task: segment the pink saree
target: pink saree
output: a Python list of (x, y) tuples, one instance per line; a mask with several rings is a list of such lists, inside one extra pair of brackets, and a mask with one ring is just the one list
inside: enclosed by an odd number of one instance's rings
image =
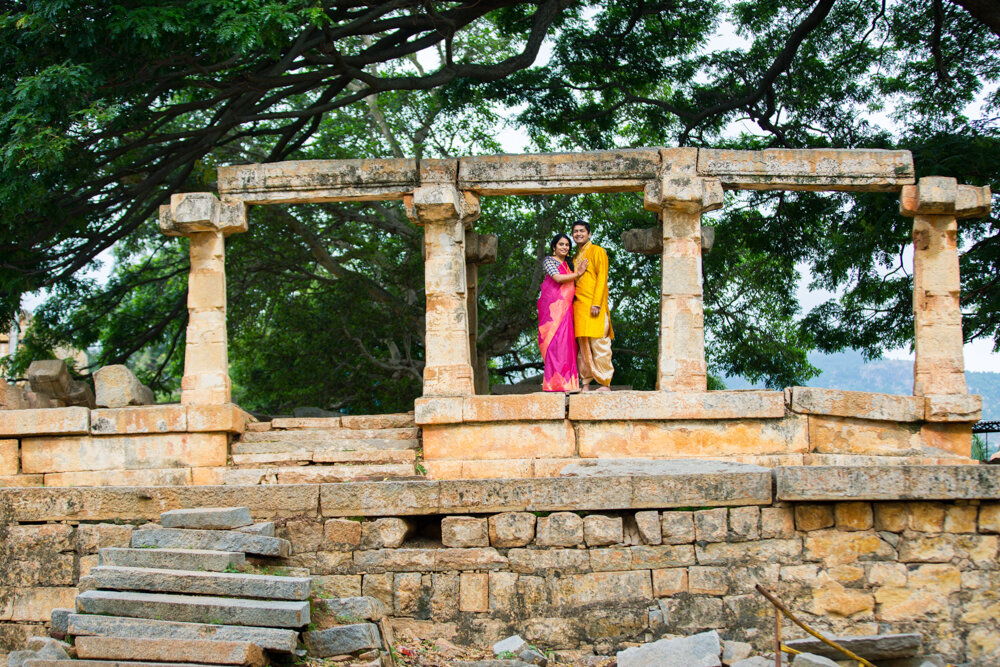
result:
[[(539, 330), (538, 342), (544, 365), (543, 391), (562, 392), (580, 390), (577, 366), (577, 345), (574, 328), (573, 313), (573, 301), (575, 293), (575, 284), (573, 280), (559, 284), (547, 274), (541, 286), (541, 292), (538, 302)], [(559, 272), (564, 275), (572, 272), (564, 261), (559, 267)]]

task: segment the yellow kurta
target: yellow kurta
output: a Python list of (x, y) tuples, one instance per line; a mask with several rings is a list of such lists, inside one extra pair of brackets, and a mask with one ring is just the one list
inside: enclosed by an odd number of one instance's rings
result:
[[(606, 250), (589, 242), (582, 247), (578, 248), (574, 260), (575, 264), (585, 258), (589, 260), (586, 271), (576, 282), (576, 294), (573, 307), (575, 335), (579, 337), (601, 338), (605, 337), (614, 338), (608, 311), (608, 259)], [(600, 306), (599, 316), (592, 317), (590, 313), (591, 306)], [(604, 328), (607, 321), (607, 330)]]

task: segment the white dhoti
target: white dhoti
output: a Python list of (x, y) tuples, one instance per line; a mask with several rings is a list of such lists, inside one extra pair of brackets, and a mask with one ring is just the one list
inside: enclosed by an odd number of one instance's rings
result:
[(577, 337), (578, 349), (578, 371), (581, 384), (585, 385), (594, 380), (604, 386), (610, 386), (614, 370), (612, 363), (612, 354), (609, 319), (606, 316), (604, 328), (605, 336), (600, 338), (586, 337)]

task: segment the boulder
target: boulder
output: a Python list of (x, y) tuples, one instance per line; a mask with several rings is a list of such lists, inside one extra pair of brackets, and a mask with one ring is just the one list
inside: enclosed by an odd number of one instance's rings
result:
[(683, 665), (687, 667), (722, 667), (720, 656), (722, 652), (721, 638), (715, 630), (690, 636), (672, 639), (664, 639), (634, 647), (618, 652), (617, 661), (619, 667), (645, 667), (651, 665)]
[(153, 393), (149, 388), (141, 383), (131, 370), (123, 365), (104, 366), (93, 374), (96, 391), (96, 405), (100, 407), (117, 408), (132, 405), (148, 405), (154, 402)]

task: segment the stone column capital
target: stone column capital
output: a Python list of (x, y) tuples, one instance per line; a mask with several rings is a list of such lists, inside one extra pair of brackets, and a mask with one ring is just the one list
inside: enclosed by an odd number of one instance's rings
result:
[(189, 236), (196, 233), (211, 232), (221, 232), (224, 236), (247, 231), (246, 205), (240, 201), (231, 202), (221, 201), (212, 193), (200, 192), (198, 193), (178, 193), (171, 195), (170, 204), (159, 207), (159, 223), (161, 232), (168, 236)]
[(718, 178), (705, 178), (683, 173), (668, 173), (653, 181), (647, 182), (644, 191), (644, 206), (647, 210), (658, 212), (665, 210), (677, 210), (692, 213), (700, 213), (720, 209), (723, 204), (724, 193), (721, 182)]
[(460, 220), (469, 228), (480, 216), (480, 203), (478, 194), (467, 190), (461, 190), (449, 184), (430, 184), (420, 186), (414, 189), (412, 195), (404, 196), (403, 200), (407, 215), (416, 225), (438, 222), (448, 222)]
[(929, 176), (920, 178), (916, 185), (903, 186), (900, 197), (900, 214), (909, 217), (920, 215), (948, 215), (957, 218), (980, 217), (989, 214), (991, 203), (991, 192), (988, 186), (959, 185), (956, 178), (935, 176)]

